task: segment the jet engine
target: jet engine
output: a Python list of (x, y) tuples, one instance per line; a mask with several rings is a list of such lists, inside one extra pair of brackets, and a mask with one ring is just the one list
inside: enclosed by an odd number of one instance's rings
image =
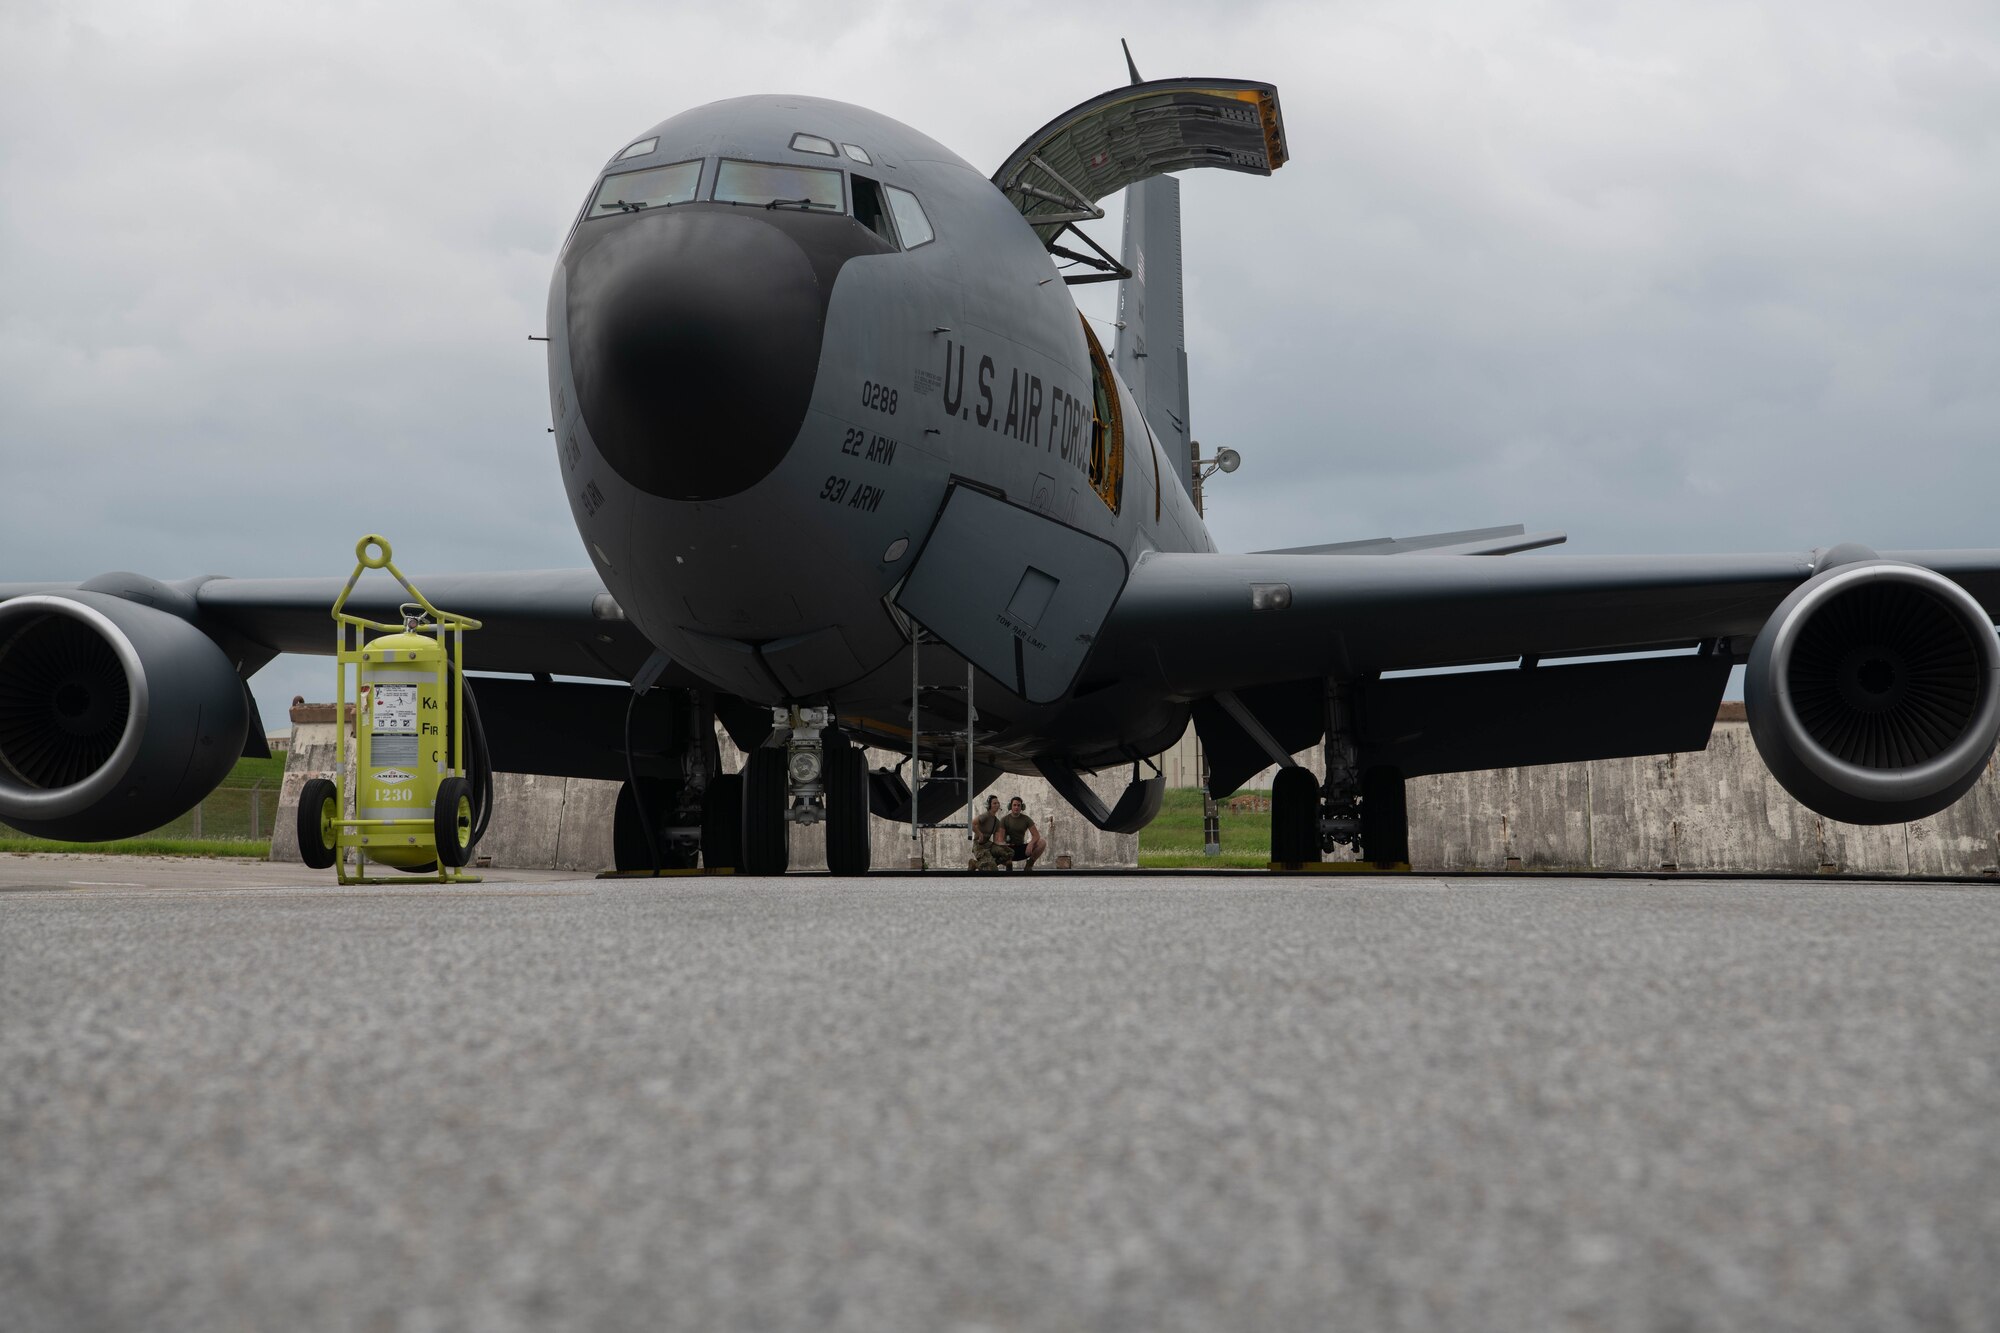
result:
[(55, 595), (28, 595), (0, 603), (0, 820), (30, 835), (85, 841), (131, 836), (159, 827), (183, 813), (219, 784), (242, 752), (249, 717), (244, 686), (223, 651), (190, 621), (155, 607), (101, 593), (82, 590)]
[(1799, 801), (1827, 818), (1859, 824), (1904, 822), (1934, 814), (1958, 800), (1983, 773), (2000, 733), (2000, 644), (1987, 611), (1958, 584), (1926, 568), (1877, 558), (1864, 548), (1834, 548), (1816, 574), (1783, 600), (1755, 640), (1747, 665), (1746, 714), (1756, 745), (1773, 775)]

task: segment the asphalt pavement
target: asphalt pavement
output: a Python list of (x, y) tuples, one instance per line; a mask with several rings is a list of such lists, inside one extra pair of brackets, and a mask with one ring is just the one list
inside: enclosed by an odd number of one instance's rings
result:
[(1024, 876), (618, 882), (507, 875), (476, 886), (337, 886), (298, 867), (0, 857), (0, 1328), (39, 1329), (1993, 1329), (2000, 1321), (2000, 886), (1669, 880)]

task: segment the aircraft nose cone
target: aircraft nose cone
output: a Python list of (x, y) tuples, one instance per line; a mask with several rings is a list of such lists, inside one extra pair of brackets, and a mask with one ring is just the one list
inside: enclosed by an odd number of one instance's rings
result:
[(808, 255), (784, 228), (788, 220), (735, 209), (726, 212), (691, 210), (629, 216), (587, 224), (588, 239), (568, 255), (567, 312), (571, 366), (582, 416), (601, 454), (626, 481), (656, 496), (677, 500), (716, 500), (745, 490), (776, 468), (800, 430), (816, 376), (830, 275), (823, 279)]

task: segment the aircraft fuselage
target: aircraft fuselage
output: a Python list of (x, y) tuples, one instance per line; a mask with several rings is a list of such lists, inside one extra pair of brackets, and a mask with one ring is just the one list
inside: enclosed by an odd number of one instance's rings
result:
[[(927, 137), (873, 111), (820, 99), (771, 96), (717, 102), (662, 122), (606, 166), (565, 244), (549, 291), (550, 385), (558, 455), (573, 514), (590, 559), (630, 620), (678, 663), (719, 690), (759, 704), (832, 702), (849, 726), (894, 745), (907, 730), (911, 672), (908, 633), (885, 602), (921, 551), (950, 486), (972, 486), (1115, 545), (1130, 564), (1148, 552), (1214, 549), (1177, 476), (1186, 462), (1164, 456), (1033, 231), (988, 177)], [(1113, 686), (1085, 702), (1030, 703), (1002, 679), (980, 678), (981, 732), (1016, 762), (1051, 746), (1107, 760), (1180, 733), (1187, 707)], [(964, 681), (965, 663), (941, 645), (923, 648), (923, 684)]]

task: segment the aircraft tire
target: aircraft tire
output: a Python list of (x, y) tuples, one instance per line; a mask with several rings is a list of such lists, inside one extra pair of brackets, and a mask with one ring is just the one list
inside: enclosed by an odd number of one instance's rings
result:
[(752, 875), (781, 875), (789, 868), (789, 822), (786, 818), (788, 793), (786, 749), (774, 747), (762, 747), (751, 752), (743, 774), (741, 870)]
[(470, 860), (472, 827), (471, 788), (466, 779), (456, 776), (444, 778), (439, 784), (434, 798), (433, 831), (439, 862), (446, 867), (462, 867)]
[(1293, 864), (1318, 861), (1322, 854), (1318, 826), (1319, 800), (1318, 782), (1311, 770), (1301, 767), (1287, 767), (1279, 771), (1274, 781), (1272, 794), (1271, 857), (1274, 862)]
[(305, 865), (316, 870), (333, 866), (337, 856), (333, 826), (340, 816), (337, 787), (330, 779), (312, 778), (302, 786), (297, 809), (297, 834), (300, 854)]
[(743, 777), (737, 774), (722, 774), (711, 779), (704, 795), (702, 822), (701, 859), (705, 869), (736, 868), (742, 863)]
[(1401, 772), (1394, 768), (1378, 766), (1366, 770), (1362, 775), (1361, 799), (1362, 855), (1368, 861), (1379, 864), (1407, 863), (1409, 859), (1407, 806), (1405, 783)]
[(871, 867), (867, 760), (865, 751), (847, 743), (843, 737), (837, 744), (829, 740), (825, 753), (826, 833), (826, 853), (829, 872), (839, 876), (865, 875)]
[[(619, 871), (649, 871), (653, 869), (652, 857), (631, 782), (621, 783), (614, 808), (613, 825), (613, 846), (614, 868)], [(641, 778), (645, 815), (658, 826), (670, 798), (669, 785), (662, 779)], [(663, 845), (659, 849), (662, 869), (668, 866), (668, 849)]]

